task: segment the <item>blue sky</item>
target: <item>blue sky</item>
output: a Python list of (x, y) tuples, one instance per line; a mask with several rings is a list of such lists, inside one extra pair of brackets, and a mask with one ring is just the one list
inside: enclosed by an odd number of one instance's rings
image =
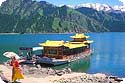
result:
[[(50, 3), (54, 4), (54, 5), (62, 5), (62, 4), (65, 4), (65, 5), (78, 5), (78, 4), (82, 4), (82, 3), (101, 3), (101, 4), (106, 4), (111, 6), (118, 5), (121, 6), (123, 2), (125, 6), (125, 0), (44, 0), (45, 1), (49, 2)], [(6, 0), (0, 0), (0, 6), (2, 2), (6, 1)], [(36, 1), (41, 1), (41, 0), (36, 0)], [(43, 1), (43, 0), (42, 0)]]
[[(98, 3), (107, 4), (111, 6), (118, 5), (122, 5), (122, 2), (121, 1), (125, 2), (125, 0), (43, 0), (41, 1), (46, 1), (56, 5), (64, 4), (67, 5), (75, 5), (85, 3)], [(38, 0), (36, 1), (40, 1), (42, 0)]]

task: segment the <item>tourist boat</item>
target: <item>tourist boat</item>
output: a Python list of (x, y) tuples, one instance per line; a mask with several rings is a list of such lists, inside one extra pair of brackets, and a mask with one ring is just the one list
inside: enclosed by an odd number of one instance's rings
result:
[(37, 59), (36, 63), (41, 64), (57, 65), (65, 64), (71, 62), (85, 57), (90, 55), (92, 52), (90, 48), (90, 44), (94, 41), (90, 40), (88, 40), (86, 39), (90, 37), (88, 36), (87, 36), (84, 34), (76, 34), (73, 36), (70, 37), (74, 39), (71, 41), (66, 41), (66, 42), (62, 40), (60, 41), (55, 41), (47, 40), (46, 42), (38, 44), (43, 47), (43, 52), (42, 57), (41, 57), (38, 59)]

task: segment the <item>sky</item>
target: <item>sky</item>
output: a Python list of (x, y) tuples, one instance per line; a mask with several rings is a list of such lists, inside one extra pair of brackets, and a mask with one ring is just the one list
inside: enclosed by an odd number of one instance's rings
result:
[[(125, 5), (125, 0), (44, 0), (45, 1), (49, 2), (50, 3), (54, 4), (54, 5), (62, 5), (62, 4), (65, 4), (65, 5), (78, 5), (78, 4), (83, 4), (83, 3), (101, 3), (101, 4), (106, 4), (112, 6), (118, 5), (121, 6), (123, 4)], [(0, 6), (2, 2), (7, 0), (0, 0)], [(41, 0), (36, 0), (36, 1), (41, 1)], [(43, 1), (43, 0), (42, 0)]]
[[(60, 4), (71, 5), (76, 5), (86, 3), (97, 3), (106, 4), (112, 6), (119, 5), (120, 6), (124, 3), (125, 6), (125, 0), (44, 0), (46, 1), (56, 5), (62, 5)], [(41, 0), (36, 0), (39, 1)]]

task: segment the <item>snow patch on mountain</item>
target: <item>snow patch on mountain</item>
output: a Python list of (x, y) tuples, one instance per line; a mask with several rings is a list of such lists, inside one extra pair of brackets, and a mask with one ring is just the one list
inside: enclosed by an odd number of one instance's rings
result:
[(74, 7), (77, 8), (84, 7), (96, 9), (98, 11), (105, 10), (103, 11), (108, 11), (112, 10), (112, 6), (111, 8), (109, 5), (97, 3), (93, 4), (95, 3), (87, 3), (83, 4), (80, 4)]
[(0, 0), (0, 7), (1, 5), (4, 1), (7, 1), (5, 0)]
[(123, 3), (124, 6), (125, 4), (125, 0), (118, 0)]
[(119, 11), (125, 12), (125, 5), (121, 6), (116, 5), (116, 6), (113, 7), (114, 10)]
[(106, 4), (94, 3), (83, 3), (85, 4), (80, 4), (75, 6), (69, 5), (67, 5), (67, 7), (74, 8), (75, 9), (83, 7), (91, 8), (97, 10), (98, 11), (102, 11), (115, 12), (125, 12), (125, 5), (120, 6), (116, 5), (112, 7)]

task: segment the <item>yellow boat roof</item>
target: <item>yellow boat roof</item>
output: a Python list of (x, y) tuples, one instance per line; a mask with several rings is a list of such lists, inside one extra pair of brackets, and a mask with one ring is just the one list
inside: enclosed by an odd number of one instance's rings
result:
[(61, 41), (52, 41), (48, 40), (44, 43), (40, 43), (39, 45), (44, 46), (54, 47), (58, 47), (63, 46), (64, 42), (63, 40)]
[(83, 33), (84, 34), (77, 34), (79, 33), (75, 34), (74, 36), (69, 36), (72, 38), (89, 38), (89, 36), (87, 36)]
[(74, 41), (76, 42), (72, 41), (68, 41), (67, 43), (78, 44), (85, 43), (83, 42), (78, 42)]
[(86, 46), (88, 46), (83, 43), (78, 43), (80, 44), (75, 43), (67, 42), (69, 43), (65, 43), (64, 46), (69, 48), (70, 49), (82, 47)]
[(93, 43), (93, 40), (86, 40), (88, 41), (84, 41), (84, 43)]

